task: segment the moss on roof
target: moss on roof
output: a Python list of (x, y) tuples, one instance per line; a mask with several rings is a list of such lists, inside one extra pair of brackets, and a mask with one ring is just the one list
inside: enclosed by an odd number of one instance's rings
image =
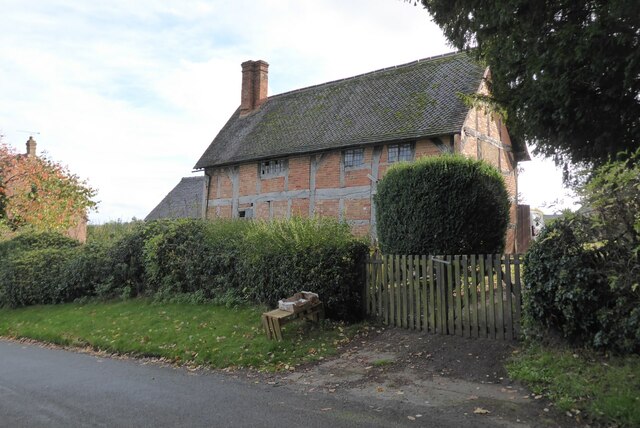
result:
[(356, 145), (459, 133), (469, 108), (460, 100), (459, 93), (473, 93), (478, 90), (485, 69), (465, 53), (455, 53), (418, 61), (357, 76), (272, 96), (256, 111), (242, 118), (237, 109), (196, 164), (196, 169)]

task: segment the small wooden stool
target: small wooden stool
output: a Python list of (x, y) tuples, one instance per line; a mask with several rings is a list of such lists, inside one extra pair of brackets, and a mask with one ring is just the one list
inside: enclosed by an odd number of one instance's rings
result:
[(281, 327), (290, 322), (300, 319), (305, 319), (309, 321), (317, 322), (321, 319), (324, 319), (324, 310), (323, 305), (320, 301), (318, 304), (309, 307), (297, 312), (290, 312), (278, 309), (273, 310), (262, 314), (262, 323), (268, 339), (282, 340), (282, 334)]

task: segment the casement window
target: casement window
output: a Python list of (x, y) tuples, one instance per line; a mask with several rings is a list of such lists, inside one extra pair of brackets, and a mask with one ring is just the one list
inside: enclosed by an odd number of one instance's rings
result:
[(413, 143), (404, 143), (400, 144), (393, 144), (388, 146), (388, 162), (391, 163), (402, 161), (412, 161), (414, 158), (414, 147)]
[(261, 178), (268, 178), (273, 177), (285, 175), (284, 174), (286, 166), (286, 161), (283, 159), (275, 159), (261, 162), (260, 168), (260, 172)]
[(358, 148), (356, 149), (351, 149), (345, 150), (343, 155), (344, 157), (344, 164), (345, 168), (349, 168), (358, 167), (364, 165), (364, 148)]

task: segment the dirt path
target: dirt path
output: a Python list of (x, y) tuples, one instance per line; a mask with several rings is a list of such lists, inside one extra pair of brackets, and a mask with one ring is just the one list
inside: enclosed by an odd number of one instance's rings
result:
[(368, 403), (374, 410), (382, 411), (404, 404), (419, 406), (425, 410), (406, 418), (419, 422), (431, 413), (464, 415), (472, 425), (537, 427), (560, 426), (578, 426), (576, 420), (556, 410), (548, 400), (534, 396), (525, 388), (509, 379), (504, 366), (506, 359), (518, 349), (513, 342), (482, 339), (468, 339), (452, 336), (441, 336), (394, 329), (373, 328), (352, 341), (339, 356), (314, 365), (298, 368), (295, 372), (270, 376), (268, 383), (293, 388), (305, 394), (335, 394)]

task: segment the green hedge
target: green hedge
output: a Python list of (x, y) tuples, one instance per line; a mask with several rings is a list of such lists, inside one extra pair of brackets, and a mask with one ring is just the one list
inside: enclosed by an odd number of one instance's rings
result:
[(544, 333), (548, 330), (558, 332), (569, 341), (599, 349), (625, 353), (640, 353), (640, 148), (634, 154), (621, 153), (621, 160), (609, 162), (592, 173), (589, 180), (578, 188), (584, 207), (588, 208), (586, 215), (568, 214), (556, 220), (543, 230), (526, 255), (524, 277), (527, 288), (526, 314), (534, 329)]
[[(278, 300), (300, 290), (317, 292), (325, 303), (327, 315), (335, 319), (354, 320), (361, 316), (361, 294), (363, 287), (362, 262), (368, 250), (367, 244), (351, 236), (348, 226), (329, 219), (295, 219), (275, 222), (221, 221), (210, 222), (184, 219), (138, 223), (114, 241), (110, 236), (101, 240), (94, 239), (81, 248), (52, 238), (50, 247), (40, 248), (43, 240), (32, 237), (20, 237), (10, 248), (20, 248), (0, 264), (0, 304), (11, 307), (71, 301), (80, 298), (104, 298), (148, 296), (163, 300), (181, 299), (227, 303), (252, 302), (275, 306)], [(94, 237), (107, 235), (96, 233)]]
[(575, 343), (590, 343), (599, 329), (598, 310), (612, 298), (608, 289), (606, 276), (599, 266), (604, 262), (598, 249), (593, 246), (585, 245), (588, 241), (589, 220), (583, 217), (569, 214), (555, 220), (540, 233), (525, 256), (524, 281), (526, 289), (524, 295), (526, 312), (533, 324), (559, 333), (565, 338)]
[(278, 221), (270, 223), (258, 223), (248, 230), (244, 243), (243, 254), (240, 271), (241, 283), (252, 285), (242, 290), (249, 300), (262, 302), (273, 305), (281, 298), (302, 290), (318, 293), (325, 304), (327, 317), (351, 321), (362, 317), (361, 295), (363, 288), (363, 263), (369, 247), (363, 242), (353, 239), (346, 224), (327, 219), (315, 221), (295, 219), (289, 221)]
[(3, 289), (2, 297), (4, 305), (14, 307), (38, 304), (50, 304), (64, 302), (68, 291), (68, 285), (63, 281), (65, 268), (68, 260), (72, 258), (77, 250), (72, 248), (48, 248), (44, 249), (26, 250), (11, 255), (5, 260), (0, 267)]
[(502, 175), (493, 167), (485, 162), (469, 159), (459, 155), (446, 155), (435, 157), (423, 157), (412, 163), (400, 163), (392, 167), (378, 184), (375, 197), (377, 228), (381, 249), (387, 253), (414, 254), (486, 254), (503, 252), (507, 227), (509, 220), (509, 199)]

